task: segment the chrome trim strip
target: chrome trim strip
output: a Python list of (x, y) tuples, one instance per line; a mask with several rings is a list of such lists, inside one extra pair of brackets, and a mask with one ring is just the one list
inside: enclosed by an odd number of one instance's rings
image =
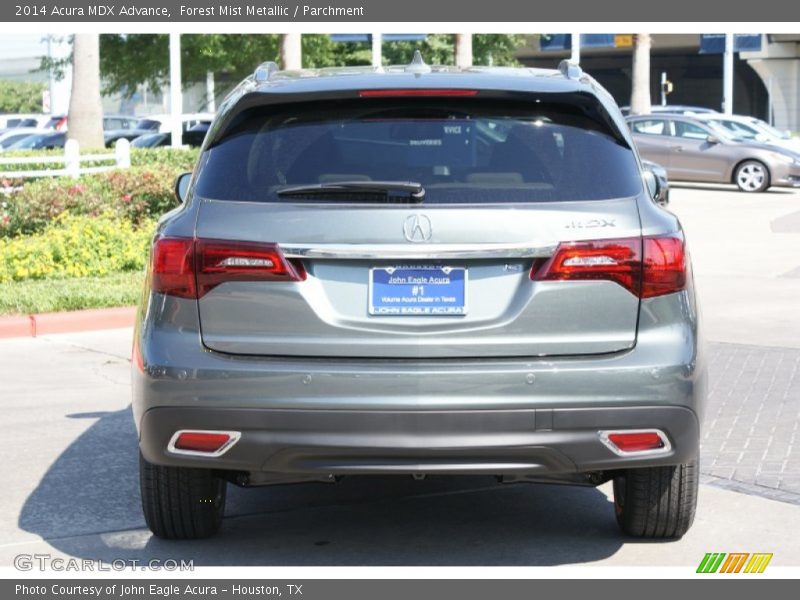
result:
[(420, 245), (392, 244), (297, 244), (289, 243), (279, 245), (282, 252), (288, 258), (356, 259), (372, 260), (413, 259), (439, 259), (444, 260), (498, 258), (535, 258), (552, 256), (558, 243), (539, 245), (523, 245), (515, 243), (483, 244), (436, 244)]
[[(175, 432), (170, 440), (168, 444), (168, 451), (173, 454), (192, 456), (198, 456), (214, 458), (221, 456), (225, 453), (237, 443), (241, 437), (241, 432), (235, 431), (209, 430), (182, 429)], [(183, 433), (196, 433), (227, 434), (231, 438), (217, 450), (214, 452), (204, 452), (191, 450), (179, 449), (175, 447), (178, 437)]]
[[(672, 449), (669, 439), (665, 433), (659, 429), (622, 429), (618, 430), (607, 430), (597, 431), (602, 443), (617, 455), (623, 457), (659, 455), (669, 453)], [(664, 447), (650, 450), (636, 451), (624, 451), (620, 449), (609, 440), (609, 436), (615, 434), (629, 434), (631, 433), (656, 433), (663, 443)]]

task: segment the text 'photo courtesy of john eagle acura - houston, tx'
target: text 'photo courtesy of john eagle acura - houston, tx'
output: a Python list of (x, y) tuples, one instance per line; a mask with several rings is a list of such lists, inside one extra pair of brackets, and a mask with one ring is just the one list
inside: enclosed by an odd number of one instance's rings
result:
[(227, 487), (334, 481), (353, 474), (444, 475), (486, 474), (505, 482), (554, 482), (593, 486), (612, 480), (617, 521), (625, 534), (653, 538), (680, 538), (691, 526), (697, 501), (699, 428), (705, 400), (706, 373), (688, 250), (679, 221), (663, 208), (662, 181), (642, 165), (626, 121), (608, 93), (578, 67), (565, 61), (556, 69), (431, 67), (417, 54), (408, 65), (285, 72), (266, 62), (227, 97), (208, 131), (196, 169), (175, 182), (181, 205), (159, 221), (133, 341), (133, 412), (139, 435), (141, 492), (147, 525), (160, 538), (208, 537), (221, 527)]

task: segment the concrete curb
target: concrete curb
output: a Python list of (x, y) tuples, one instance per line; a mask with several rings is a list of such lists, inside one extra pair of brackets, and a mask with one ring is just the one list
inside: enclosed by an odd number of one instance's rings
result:
[(36, 337), (41, 335), (121, 328), (133, 326), (136, 311), (136, 307), (117, 307), (119, 308), (97, 309), (14, 316), (0, 317), (0, 338), (27, 337)]

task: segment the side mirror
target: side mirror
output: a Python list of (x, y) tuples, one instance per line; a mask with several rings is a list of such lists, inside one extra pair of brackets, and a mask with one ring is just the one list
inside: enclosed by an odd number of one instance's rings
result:
[(668, 203), (668, 198), (667, 193), (658, 176), (652, 171), (645, 167), (643, 174), (643, 178), (649, 194), (654, 202), (662, 206), (666, 206)]
[(175, 181), (174, 188), (174, 193), (180, 204), (184, 202), (186, 198), (191, 178), (191, 172), (185, 172), (178, 176)]
[(706, 142), (711, 145), (719, 144), (721, 140), (717, 137), (713, 135), (708, 135), (706, 139)]

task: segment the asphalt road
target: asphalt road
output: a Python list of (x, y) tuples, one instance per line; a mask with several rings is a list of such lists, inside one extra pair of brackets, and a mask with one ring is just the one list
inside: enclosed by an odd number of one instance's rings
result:
[(779, 192), (752, 197), (721, 188), (675, 187), (672, 207), (688, 230), (712, 357), (710, 413), (703, 436), (703, 482), (697, 519), (690, 533), (678, 542), (646, 543), (621, 537), (614, 521), (608, 485), (598, 489), (526, 485), (502, 486), (485, 477), (415, 481), (410, 478), (347, 478), (337, 485), (314, 484), (249, 490), (230, 489), (227, 518), (220, 536), (208, 541), (174, 543), (153, 539), (145, 529), (139, 506), (135, 434), (129, 408), (128, 365), (130, 330), (0, 340), (0, 425), (4, 434), (0, 507), (0, 566), (9, 565), (20, 552), (100, 559), (192, 558), (196, 565), (679, 565), (694, 568), (706, 552), (758, 551), (775, 553), (772, 565), (800, 565), (795, 529), (800, 519), (800, 487), (797, 482), (800, 339), (800, 318), (789, 307), (800, 295), (800, 252), (800, 194)]

